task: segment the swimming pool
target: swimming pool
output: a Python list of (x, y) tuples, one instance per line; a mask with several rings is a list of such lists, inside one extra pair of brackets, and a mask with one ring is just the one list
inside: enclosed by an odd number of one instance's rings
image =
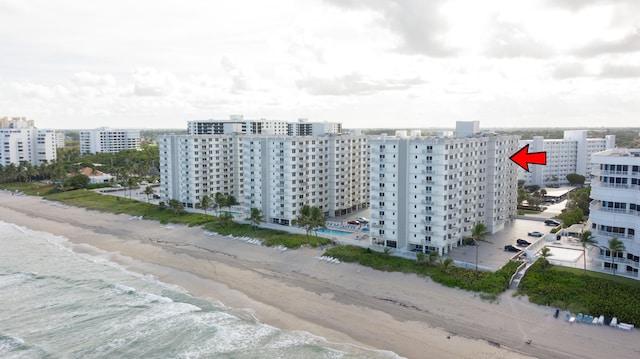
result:
[(344, 231), (340, 230), (332, 229), (318, 228), (317, 231), (319, 232), (331, 234), (335, 235), (346, 236), (353, 234), (353, 232)]

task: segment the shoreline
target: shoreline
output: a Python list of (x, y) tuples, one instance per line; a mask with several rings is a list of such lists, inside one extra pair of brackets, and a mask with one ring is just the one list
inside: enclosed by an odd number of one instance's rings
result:
[(484, 303), (475, 293), (445, 287), (415, 275), (382, 272), (351, 263), (331, 264), (313, 258), (321, 253), (317, 248), (281, 251), (224, 237), (207, 235), (202, 228), (177, 225), (164, 226), (154, 221), (134, 221), (127, 215), (117, 215), (64, 206), (35, 197), (16, 196), (0, 193), (0, 219), (35, 230), (51, 233), (65, 237), (73, 251), (105, 257), (131, 271), (156, 277), (160, 281), (182, 287), (193, 295), (220, 302), (229, 308), (248, 309), (258, 321), (286, 330), (301, 330), (324, 338), (338, 348), (365, 348), (378, 351), (375, 357), (391, 357), (390, 351), (404, 357), (475, 358), (514, 358), (535, 357), (582, 358), (607, 356), (613, 349), (617, 354), (634, 356), (638, 353), (632, 344), (640, 338), (637, 330), (629, 333), (597, 326), (571, 325), (552, 316), (554, 309), (535, 305), (506, 293), (500, 296), (499, 303)]

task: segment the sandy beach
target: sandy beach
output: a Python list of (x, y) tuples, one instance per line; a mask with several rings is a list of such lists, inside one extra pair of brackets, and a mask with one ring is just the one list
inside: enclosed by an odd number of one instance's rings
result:
[[(553, 317), (554, 308), (530, 304), (526, 298), (512, 296), (513, 292), (504, 293), (496, 304), (482, 301), (476, 293), (447, 288), (421, 277), (397, 273), (387, 273), (348, 263), (332, 264), (313, 258), (323, 253), (320, 249), (281, 250), (255, 245), (225, 237), (208, 235), (203, 229), (176, 225), (166, 226), (154, 221), (136, 220), (127, 215), (113, 215), (67, 206), (27, 196), (11, 196), (6, 192), (0, 192), (0, 220), (17, 224), (35, 230), (52, 233), (67, 238), (69, 249), (106, 258), (132, 271), (153, 276), (164, 282), (177, 285), (197, 296), (209, 298), (234, 308), (249, 308), (257, 320), (284, 329), (306, 331), (325, 338), (337, 348), (347, 347), (389, 351), (406, 358), (597, 358), (613, 356), (622, 358), (640, 357), (640, 333), (636, 330), (628, 332), (608, 327), (569, 323)], [(372, 357), (394, 357), (383, 352), (370, 351)]]

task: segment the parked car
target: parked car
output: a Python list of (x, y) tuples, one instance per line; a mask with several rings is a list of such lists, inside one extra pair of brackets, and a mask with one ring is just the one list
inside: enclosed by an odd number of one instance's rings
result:
[(348, 221), (348, 224), (356, 225), (360, 225), (360, 222), (356, 220), (350, 220), (352, 221)]
[(160, 199), (161, 197), (161, 196), (157, 194), (153, 194), (153, 199)]
[(524, 246), (529, 246), (531, 243), (529, 241), (522, 239), (517, 239), (517, 245)]
[(532, 231), (534, 232), (529, 232), (528, 234), (529, 236), (538, 237), (542, 237), (544, 234), (540, 232), (536, 231)]
[(546, 219), (544, 223), (549, 226), (559, 226), (560, 224), (561, 223), (557, 221), (552, 219), (548, 219), (547, 221)]
[(368, 223), (370, 221), (367, 218), (363, 217), (357, 217), (356, 220), (364, 224)]
[(504, 248), (505, 251), (512, 252), (520, 252), (520, 249), (512, 245), (506, 245)]

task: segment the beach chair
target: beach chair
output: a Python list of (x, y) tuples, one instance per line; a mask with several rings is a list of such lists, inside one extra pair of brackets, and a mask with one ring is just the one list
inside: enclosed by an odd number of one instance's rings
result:
[(604, 315), (601, 315), (600, 317), (599, 315), (598, 322), (597, 324), (602, 325), (604, 324)]
[(576, 317), (576, 321), (578, 322), (582, 322), (583, 318), (583, 314), (582, 313), (578, 313), (578, 315)]
[(600, 317), (593, 317), (592, 324), (596, 324), (597, 326), (599, 318)]
[(576, 320), (576, 316), (572, 314), (569, 320), (570, 323), (574, 323)]
[(618, 317), (613, 317), (611, 320), (610, 324), (609, 325), (613, 327), (616, 327), (618, 323), (617, 318)]
[(568, 311), (565, 315), (565, 321), (569, 321), (571, 317), (571, 315)]
[(616, 326), (620, 329), (627, 331), (631, 331), (634, 327), (634, 325), (632, 324), (622, 323), (620, 323)]

